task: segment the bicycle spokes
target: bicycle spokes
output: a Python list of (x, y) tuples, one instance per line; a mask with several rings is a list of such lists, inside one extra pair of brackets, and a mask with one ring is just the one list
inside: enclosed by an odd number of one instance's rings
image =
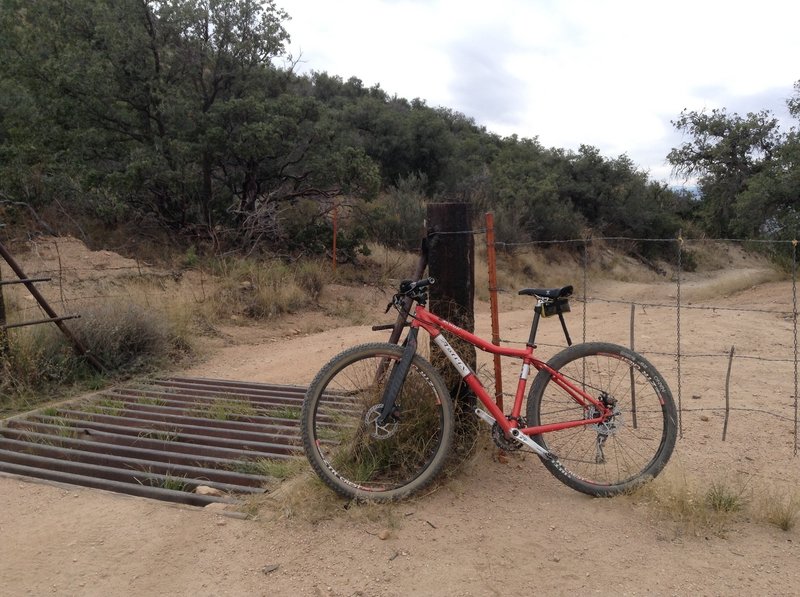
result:
[[(550, 372), (543, 370), (534, 382), (528, 404), (528, 419), (531, 426), (557, 425), (567, 420), (586, 421), (584, 425), (572, 426), (534, 436), (535, 440), (556, 455), (557, 463), (544, 463), (554, 475), (573, 488), (592, 495), (615, 495), (657, 474), (663, 468), (673, 449), (676, 436), (676, 417), (674, 404), (666, 384), (656, 370), (642, 357), (619, 346), (601, 343), (572, 346), (549, 361), (548, 365), (564, 379), (573, 380), (572, 384), (583, 388), (596, 402), (591, 404), (581, 403), (559, 383), (551, 382), (555, 379)], [(638, 424), (630, 425), (634, 415)]]
[(350, 497), (382, 500), (402, 497), (430, 482), (443, 464), (452, 441), (453, 409), (444, 383), (430, 364), (417, 357), (409, 359), (405, 376), (399, 382), (389, 415), (384, 417), (386, 389), (390, 375), (376, 375), (376, 371), (388, 372), (408, 355), (401, 347), (385, 344), (369, 344), (346, 351), (333, 359), (318, 375), (307, 392), (303, 418), (304, 444), (312, 466), (326, 483), (341, 494)]

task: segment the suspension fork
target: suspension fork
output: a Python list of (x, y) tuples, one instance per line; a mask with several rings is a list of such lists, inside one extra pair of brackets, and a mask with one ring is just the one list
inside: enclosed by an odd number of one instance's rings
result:
[(375, 423), (379, 426), (385, 425), (386, 421), (395, 411), (395, 403), (410, 368), (411, 363), (416, 353), (417, 347), (417, 336), (419, 331), (419, 327), (412, 327), (409, 332), (403, 345), (404, 347), (403, 355), (400, 361), (396, 362), (391, 372), (383, 394), (381, 414)]

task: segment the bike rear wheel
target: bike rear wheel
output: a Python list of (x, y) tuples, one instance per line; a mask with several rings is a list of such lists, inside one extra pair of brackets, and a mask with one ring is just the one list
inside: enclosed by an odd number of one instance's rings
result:
[[(656, 476), (665, 466), (673, 451), (677, 434), (677, 413), (671, 393), (665, 381), (652, 364), (639, 354), (620, 346), (606, 343), (585, 343), (572, 346), (555, 355), (547, 364), (585, 392), (612, 407), (617, 413), (604, 423), (578, 426), (531, 437), (555, 455), (555, 460), (543, 459), (544, 464), (553, 475), (572, 488), (592, 496), (612, 496), (631, 489)], [(548, 370), (541, 370), (536, 377), (529, 393), (527, 410), (528, 424), (534, 426), (598, 417), (595, 407), (581, 405), (555, 382)]]
[(445, 384), (431, 364), (419, 355), (415, 355), (395, 404), (396, 417), (391, 417), (381, 429), (374, 423), (381, 412), (383, 392), (392, 369), (402, 359), (404, 348), (393, 344), (374, 343), (354, 347), (333, 358), (317, 375), (307, 390), (302, 412), (302, 436), (307, 457), (313, 469), (326, 484), (345, 497), (383, 501), (402, 498), (423, 488), (434, 479), (444, 464), (452, 442), (454, 423), (453, 405)]

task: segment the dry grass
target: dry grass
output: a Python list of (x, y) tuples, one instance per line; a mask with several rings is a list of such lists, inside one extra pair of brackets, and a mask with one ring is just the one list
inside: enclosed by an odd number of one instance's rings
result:
[[(105, 365), (107, 371), (101, 377), (78, 357), (63, 335), (52, 325), (13, 329), (8, 334), (9, 351), (0, 360), (0, 412), (15, 412), (33, 407), (55, 396), (99, 388), (111, 379), (167, 367), (195, 352), (194, 339), (200, 334), (215, 333), (215, 326), (221, 321), (230, 321), (232, 317), (263, 319), (306, 308), (317, 301), (329, 277), (328, 265), (317, 261), (300, 261), (290, 264), (275, 260), (219, 260), (208, 265), (207, 270), (168, 274), (147, 271), (140, 274), (114, 274), (78, 282), (74, 289), (66, 288), (65, 299), (72, 294), (94, 297), (61, 303), (61, 291), (57, 288), (44, 288), (57, 311), (80, 314), (81, 318), (66, 323), (85, 347)], [(22, 287), (13, 287), (4, 293), (8, 322), (31, 320), (32, 299)]]
[(71, 323), (70, 328), (83, 345), (105, 365), (105, 372), (100, 374), (89, 366), (87, 362), (76, 354), (74, 348), (64, 335), (53, 326), (34, 326), (10, 330), (8, 354), (0, 358), (0, 412), (16, 412), (29, 409), (56, 396), (100, 388), (111, 379), (161, 367), (186, 351), (186, 340), (172, 334), (170, 324), (154, 314), (129, 303), (123, 304), (108, 303), (97, 307), (82, 309), (82, 318)]
[(283, 481), (277, 488), (266, 494), (251, 496), (242, 508), (252, 518), (281, 519), (298, 520), (313, 524), (332, 519), (336, 514), (341, 513), (349, 503), (327, 487), (312, 471), (306, 460), (301, 460), (302, 466), (289, 478)]
[(373, 324), (380, 315), (375, 309), (373, 305), (366, 305), (362, 300), (348, 296), (346, 293), (339, 293), (336, 297), (335, 301), (329, 303), (325, 308), (325, 312), (331, 317), (344, 322), (348, 325), (361, 325), (369, 323)]
[(754, 510), (758, 519), (764, 522), (774, 526), (784, 531), (788, 531), (794, 528), (800, 511), (800, 496), (796, 491), (792, 492), (781, 492), (774, 490), (767, 490), (754, 501)]
[(197, 417), (223, 421), (230, 420), (236, 420), (256, 416), (257, 412), (251, 403), (243, 400), (238, 400), (226, 397), (218, 397), (209, 402), (198, 406), (191, 411), (191, 415)]
[(226, 259), (212, 264), (215, 276), (214, 288), (203, 305), (203, 310), (213, 320), (223, 320), (239, 316), (258, 320), (266, 319), (293, 312), (316, 303), (329, 276), (327, 266), (318, 261), (301, 261), (290, 265), (278, 260), (260, 262), (250, 259)]
[(272, 459), (264, 458), (256, 460), (241, 460), (234, 469), (238, 472), (265, 476), (278, 481), (282, 481), (293, 478), (303, 473), (308, 470), (308, 464), (306, 460), (300, 456), (296, 458), (280, 459)]
[(38, 326), (30, 328), (20, 328), (12, 331), (9, 335), (9, 349), (6, 355), (0, 356), (0, 413), (12, 413), (28, 409), (42, 402), (48, 401), (59, 391), (64, 392), (83, 382), (89, 387), (97, 387), (96, 375), (83, 360), (78, 358), (63, 336), (54, 328)]
[[(582, 266), (582, 254), (576, 250), (554, 247), (545, 248), (533, 247), (526, 247), (496, 252), (497, 274), (497, 286), (501, 294), (513, 300), (519, 289), (533, 287), (556, 287), (572, 284), (577, 292), (582, 288), (583, 279)], [(478, 243), (475, 248), (475, 296), (477, 300), (489, 302), (489, 280), (487, 247)], [(531, 301), (522, 298), (526, 305)]]
[[(570, 283), (578, 285), (582, 279), (580, 255), (573, 251), (558, 249), (527, 248), (511, 251), (501, 251), (497, 253), (497, 270), (498, 286), (501, 291), (514, 293), (519, 289), (533, 286), (564, 285)], [(417, 253), (404, 252), (378, 245), (371, 248), (372, 254), (364, 259), (367, 264), (379, 269), (374, 281), (375, 285), (383, 287), (395, 287), (398, 280), (410, 278), (412, 273), (416, 269), (419, 257)], [(486, 245), (477, 243), (475, 247), (475, 261), (474, 276), (475, 296), (477, 300), (489, 301), (488, 261)]]
[[(294, 461), (290, 475), (275, 489), (269, 493), (250, 497), (241, 509), (251, 518), (269, 521), (281, 520), (294, 524), (315, 526), (323, 522), (336, 519), (347, 523), (374, 526), (376, 535), (380, 532), (390, 533), (402, 525), (402, 516), (397, 514), (398, 503), (379, 503), (361, 500), (351, 501), (341, 497), (316, 477), (304, 459)], [(402, 501), (403, 508), (414, 502), (412, 498)]]
[[(164, 363), (171, 351), (173, 339), (168, 321), (160, 314), (126, 301), (113, 300), (82, 309), (82, 317), (71, 327), (84, 346), (111, 371), (128, 373), (146, 370)], [(176, 345), (180, 346), (183, 342), (176, 338)]]
[(415, 270), (419, 260), (419, 254), (401, 251), (380, 245), (370, 245), (370, 255), (363, 258), (364, 264), (372, 270), (378, 271), (378, 275), (374, 282), (377, 286), (395, 286), (397, 280), (410, 278)]
[[(646, 267), (639, 261), (632, 257), (606, 249), (598, 248), (594, 252), (594, 258), (591, 257), (590, 276), (598, 276), (610, 280), (629, 283), (650, 283), (663, 281), (663, 275), (657, 271)], [(669, 272), (672, 268), (664, 264), (660, 264), (661, 272)]]
[(710, 283), (706, 280), (701, 279), (699, 284), (695, 285), (691, 277), (682, 285), (682, 299), (689, 301), (699, 301), (726, 296), (763, 284), (780, 280), (786, 275), (776, 268), (765, 266), (751, 269), (737, 269), (717, 274), (714, 281)]
[(733, 487), (726, 482), (717, 480), (713, 482), (705, 491), (704, 497), (706, 506), (713, 512), (721, 514), (730, 514), (742, 511), (747, 503), (745, 495), (746, 489), (746, 483), (739, 487)]
[(752, 520), (775, 526), (785, 531), (792, 530), (800, 512), (800, 497), (797, 493), (777, 492), (772, 488), (751, 486), (750, 479), (741, 477), (730, 479), (720, 478), (702, 482), (688, 476), (675, 466), (670, 466), (662, 475), (631, 493), (630, 498), (637, 503), (646, 505), (666, 519), (676, 523), (675, 531), (679, 534), (701, 535), (710, 532), (723, 537), (737, 521)]

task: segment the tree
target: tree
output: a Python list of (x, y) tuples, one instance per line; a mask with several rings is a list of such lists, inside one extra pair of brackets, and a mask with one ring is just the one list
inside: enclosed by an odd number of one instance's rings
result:
[[(800, 131), (793, 129), (784, 137), (773, 158), (762, 170), (753, 177), (737, 203), (736, 218), (742, 227), (755, 219), (760, 225), (760, 232), (766, 236), (788, 240), (796, 240), (800, 231)], [(794, 84), (794, 94), (787, 102), (790, 114), (800, 121), (800, 80)], [(756, 219), (753, 214), (759, 214)]]
[(283, 54), (288, 35), (282, 24), (288, 16), (270, 0), (123, 0), (111, 3), (100, 0), (76, 0), (72, 2), (7, 0), (0, 26), (3, 57), (8, 60), (10, 81), (35, 102), (34, 119), (23, 121), (30, 114), (13, 114), (12, 131), (17, 125), (21, 134), (5, 144), (17, 159), (25, 159), (23, 137), (35, 148), (36, 160), (46, 162), (50, 171), (68, 172), (83, 192), (120, 202), (139, 213), (152, 213), (171, 230), (193, 231), (219, 239), (220, 232), (245, 245), (266, 241), (281, 242), (281, 206), (305, 197), (325, 200), (341, 192), (375, 193), (376, 169), (360, 150), (339, 142), (339, 122), (315, 99), (300, 92), (307, 82), (272, 62)]
[(585, 221), (575, 210), (573, 203), (560, 194), (558, 171), (552, 167), (553, 153), (543, 148), (537, 139), (521, 139), (514, 136), (503, 140), (502, 147), (490, 166), (491, 180), (491, 199), (495, 212), (498, 233), (515, 242), (576, 238), (580, 237)]
[(424, 174), (413, 174), (406, 177), (401, 177), (396, 184), (388, 188), (382, 196), (370, 205), (364, 220), (368, 223), (372, 238), (379, 239), (384, 245), (405, 250), (417, 250), (425, 233), (426, 198), (425, 189), (428, 183)]
[(672, 122), (676, 128), (689, 136), (690, 140), (671, 150), (667, 157), (676, 172), (689, 177), (697, 176), (699, 189), (702, 195), (705, 226), (711, 234), (724, 237), (740, 234), (748, 236), (756, 233), (762, 223), (758, 217), (746, 220), (736, 219), (736, 203), (739, 197), (747, 188), (748, 182), (773, 162), (776, 152), (785, 140), (778, 127), (778, 122), (769, 111), (748, 114), (744, 118), (736, 114), (728, 114), (725, 109), (715, 110), (710, 113), (683, 111), (679, 119)]
[[(300, 77), (289, 64), (282, 67), (288, 35), (283, 25), (288, 16), (270, 0), (69, 0), (5, 0), (0, 20), (0, 191), (38, 204), (57, 204), (110, 226), (146, 217), (171, 230), (248, 250), (266, 244), (274, 248), (319, 251), (330, 234), (329, 209), (344, 204), (355, 230), (372, 230), (378, 240), (407, 240), (410, 231), (396, 221), (411, 209), (417, 221), (419, 208), (429, 199), (469, 202), (475, 212), (493, 209), (502, 241), (546, 240), (581, 237), (587, 226), (602, 234), (641, 235), (665, 234), (673, 223), (665, 216), (675, 204), (669, 190), (652, 183), (624, 156), (609, 161), (594, 147), (584, 146), (577, 152), (542, 147), (537, 139), (500, 138), (459, 112), (389, 95), (377, 85), (367, 88), (357, 76), (346, 80), (323, 72)], [(384, 192), (375, 207), (361, 204)], [(697, 169), (707, 164), (697, 157)]]

